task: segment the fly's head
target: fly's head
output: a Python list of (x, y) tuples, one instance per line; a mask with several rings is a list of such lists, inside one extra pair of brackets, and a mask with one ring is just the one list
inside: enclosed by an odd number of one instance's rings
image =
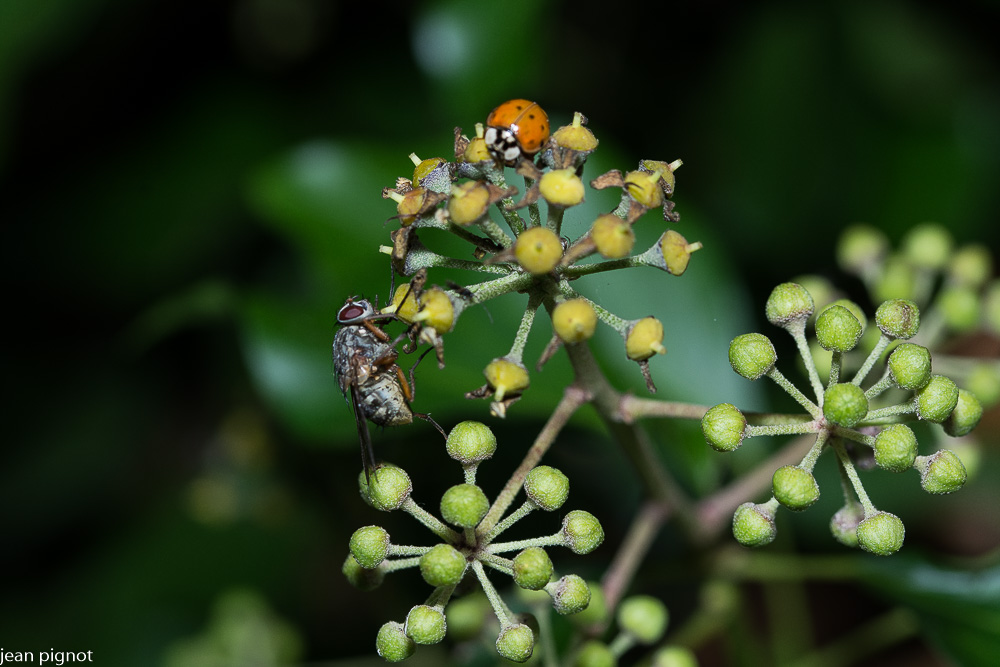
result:
[(374, 317), (377, 314), (375, 309), (369, 301), (365, 299), (356, 300), (351, 296), (338, 312), (337, 317), (338, 324), (345, 325), (359, 324)]

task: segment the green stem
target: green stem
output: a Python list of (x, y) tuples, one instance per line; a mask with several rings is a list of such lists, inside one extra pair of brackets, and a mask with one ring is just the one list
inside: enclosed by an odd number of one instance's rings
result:
[(709, 407), (700, 405), (638, 397), (631, 394), (627, 394), (621, 397), (618, 409), (618, 414), (622, 421), (629, 423), (642, 418), (676, 418), (698, 420), (703, 418)]
[(519, 551), (531, 547), (536, 547), (559, 546), (565, 544), (565, 539), (562, 533), (558, 532), (553, 535), (514, 541), (498, 543), (492, 543), (483, 549), (485, 554), (493, 554), (504, 553), (516, 550)]
[(870, 411), (863, 420), (867, 422), (879, 420), (894, 416), (914, 413), (916, 410), (916, 401), (911, 401), (896, 405)]
[(872, 350), (862, 366), (851, 381), (855, 385), (859, 386), (890, 342), (890, 339), (883, 333)]
[(589, 399), (588, 394), (572, 384), (565, 389), (562, 399), (536, 439), (518, 468), (498, 495), (489, 511), (477, 528), (477, 536), (488, 535), (498, 523), (520, 490), (528, 472), (536, 466), (574, 412)]
[(801, 319), (790, 325), (787, 329), (795, 341), (800, 355), (806, 368), (808, 376), (819, 406), (823, 405), (824, 392), (813, 357), (809, 349), (805, 334), (805, 319)]
[(527, 307), (523, 315), (517, 331), (510, 351), (507, 356), (508, 359), (519, 363), (522, 361), (523, 353), (538, 307), (542, 301), (542, 297), (535, 292), (531, 292), (529, 296)]
[(839, 382), (841, 372), (843, 365), (843, 353), (840, 351), (834, 351), (832, 354), (830, 372), (827, 385), (828, 388)]
[(477, 557), (483, 564), (487, 565), (500, 572), (508, 576), (513, 576), (513, 564), (512, 560), (490, 553), (482, 553)]
[(865, 391), (865, 396), (869, 401), (875, 398), (894, 385), (890, 370), (887, 368), (882, 377), (878, 382)]
[(829, 436), (829, 431), (823, 430), (818, 433), (815, 441), (808, 452), (799, 464), (799, 467), (811, 472), (814, 468), (815, 464), (822, 452), (823, 448), (827, 441)]
[(409, 496), (400, 508), (408, 513), (439, 537), (451, 544), (458, 543), (460, 537), (458, 533), (453, 530), (420, 506)]
[(497, 536), (526, 516), (538, 507), (534, 502), (529, 499), (524, 502), (520, 507), (497, 524), (484, 539), (483, 544), (490, 544)]
[(395, 560), (385, 560), (379, 565), (378, 569), (387, 574), (392, 572), (419, 566), (421, 557), (404, 558)]
[(471, 564), (472, 568), (498, 619), (502, 627), (506, 627), (511, 625), (510, 618), (510, 611), (495, 588), (487, 577), (482, 564), (479, 560), (474, 560)]
[(564, 268), (562, 274), (568, 279), (575, 279), (584, 276), (604, 272), (646, 265), (635, 257), (626, 257), (626, 258), (583, 264), (577, 264)]
[(850, 481), (855, 492), (864, 509), (865, 517), (869, 517), (877, 512), (877, 510), (864, 489), (855, 467), (842, 443), (835, 440), (832, 445), (838, 456), (842, 469)]
[(820, 419), (822, 415), (821, 409), (814, 403), (810, 400), (774, 366), (766, 375), (777, 383), (783, 389), (816, 419)]
[(821, 432), (821, 429), (814, 420), (804, 423), (780, 424), (763, 426), (749, 425), (746, 427), (745, 437), (790, 435)]
[[(524, 222), (520, 216), (513, 208), (515, 204), (511, 197), (504, 197), (498, 204), (498, 208), (514, 235), (518, 236), (525, 230), (525, 226)], [(494, 168), (486, 171), (487, 178), (495, 186), (505, 189), (507, 188), (506, 182), (502, 171)]]
[(424, 546), (415, 546), (390, 544), (388, 554), (390, 556), (421, 556), (429, 551), (434, 547)]

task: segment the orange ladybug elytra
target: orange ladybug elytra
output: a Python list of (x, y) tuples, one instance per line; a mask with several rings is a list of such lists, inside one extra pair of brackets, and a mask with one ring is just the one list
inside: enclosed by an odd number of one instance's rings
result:
[(546, 113), (537, 103), (524, 99), (514, 99), (505, 102), (495, 108), (487, 118), (484, 139), (489, 150), (498, 161), (508, 166), (514, 166), (523, 155), (531, 156), (538, 152), (548, 139), (550, 134), (549, 120)]

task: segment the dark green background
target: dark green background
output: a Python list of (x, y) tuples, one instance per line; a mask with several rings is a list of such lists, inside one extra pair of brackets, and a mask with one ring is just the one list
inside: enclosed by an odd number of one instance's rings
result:
[[(706, 244), (681, 280), (644, 270), (629, 278), (593, 278), (580, 289), (625, 318), (654, 314), (666, 322), (668, 355), (653, 366), (666, 396), (761, 407), (761, 389), (730, 376), (724, 347), (733, 334), (760, 328), (761, 305), (772, 285), (808, 271), (827, 274), (858, 295), (858, 284), (836, 272), (832, 245), (845, 224), (867, 220), (896, 240), (915, 222), (945, 223), (959, 242), (982, 241), (1000, 255), (1000, 85), (995, 30), (1000, 14), (991, 2), (671, 3), (506, 2), (342, 3), (306, 0), (175, 1), (5, 0), (0, 6), (0, 217), (4, 224), (4, 442), (0, 451), (0, 645), (7, 650), (94, 650), (95, 665), (158, 665), (170, 645), (205, 628), (213, 600), (232, 587), (251, 587), (299, 630), (305, 661), (371, 656), (375, 630), (428, 593), (416, 573), (396, 575), (375, 595), (349, 591), (339, 571), (352, 530), (379, 521), (401, 542), (427, 543), (428, 536), (403, 516), (377, 515), (357, 499), (357, 436), (332, 376), (329, 353), (337, 307), (351, 294), (387, 295), (389, 266), (375, 248), (386, 241), (394, 208), (379, 192), (412, 169), (407, 154), (449, 156), (454, 126), (470, 131), (498, 102), (514, 96), (539, 100), (558, 126), (582, 110), (602, 144), (587, 173), (632, 168), (640, 158), (684, 159), (675, 196), (682, 234)], [(986, 476), (956, 497), (925, 499), (912, 476), (901, 482), (872, 472), (875, 501), (908, 522), (907, 551), (977, 557), (997, 548), (996, 495)], [(511, 297), (465, 315), (447, 341), (448, 369), (421, 368), (418, 403), (447, 427), (462, 419), (487, 419), (486, 406), (460, 397), (481, 382), (480, 368), (508, 349), (524, 297)], [(579, 482), (570, 503), (621, 525), (639, 497), (625, 466), (585, 411), (549, 457)], [(565, 359), (555, 359), (505, 423), (495, 424), (503, 450), (482, 472), (488, 493), (498, 489), (570, 377)], [(418, 499), (434, 511), (438, 493), (460, 479), (429, 427), (421, 424), (374, 435), (381, 454), (416, 472)], [(696, 493), (706, 491), (724, 474), (695, 431), (681, 428), (657, 434), (682, 480)], [(823, 532), (836, 503), (783, 523), (803, 549), (843, 553)], [(637, 370), (617, 360), (621, 344), (606, 335), (594, 344), (619, 387), (642, 388)], [(597, 577), (623, 530), (618, 526), (601, 554), (579, 560), (558, 553), (556, 566)], [(882, 605), (860, 589), (843, 604), (861, 618)], [(996, 476), (996, 415), (985, 427), (990, 475)], [(646, 586), (682, 614), (683, 589)], [(962, 516), (986, 506), (994, 518), (963, 531)], [(614, 207), (614, 195), (594, 192), (587, 204), (595, 211)], [(569, 218), (567, 234), (583, 232), (589, 211)], [(527, 355), (534, 360), (548, 333), (542, 322)], [(919, 590), (900, 584), (908, 603), (920, 609)], [(659, 232), (652, 221), (639, 235), (650, 244)], [(682, 551), (669, 533), (661, 553)], [(654, 558), (642, 576), (660, 580)]]

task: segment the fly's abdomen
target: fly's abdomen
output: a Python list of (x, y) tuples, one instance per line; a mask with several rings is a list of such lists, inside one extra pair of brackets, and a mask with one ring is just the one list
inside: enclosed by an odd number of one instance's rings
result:
[(366, 418), (378, 425), (387, 426), (393, 426), (411, 423), (413, 418), (413, 414), (406, 401), (402, 389), (393, 374), (383, 374), (377, 376), (362, 386), (361, 397), (363, 410)]

